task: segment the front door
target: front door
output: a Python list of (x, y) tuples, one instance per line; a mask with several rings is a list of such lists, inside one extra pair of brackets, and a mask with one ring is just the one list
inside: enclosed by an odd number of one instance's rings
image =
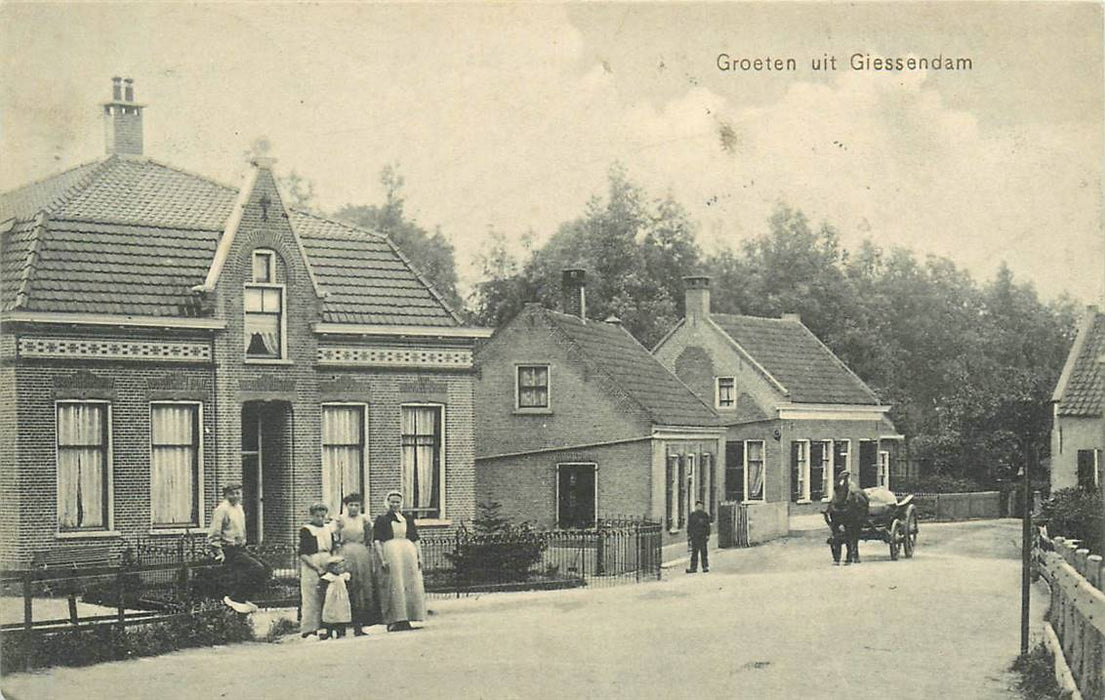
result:
[(558, 526), (562, 528), (587, 528), (595, 526), (596, 516), (596, 464), (559, 464), (558, 469), (558, 512), (557, 516)]
[(263, 403), (258, 402), (248, 402), (243, 404), (241, 413), (242, 437), (241, 447), (243, 503), (246, 519), (247, 542), (253, 544), (261, 541), (263, 529), (263, 509), (262, 440)]
[(861, 488), (873, 487), (879, 485), (878, 480), (878, 442), (871, 440), (861, 440), (859, 444), (859, 484)]

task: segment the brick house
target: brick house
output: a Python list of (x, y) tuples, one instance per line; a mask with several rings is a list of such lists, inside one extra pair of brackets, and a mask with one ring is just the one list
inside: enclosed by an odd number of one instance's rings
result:
[(321, 499), (337, 509), (344, 493), (362, 492), (375, 511), (387, 490), (401, 487), (426, 528), (474, 515), (473, 346), (487, 331), (467, 327), (385, 236), (285, 207), (268, 159), (255, 159), (241, 187), (231, 188), (144, 157), (141, 106), (134, 101), (133, 86), (115, 79), (112, 101), (105, 105), (107, 156), (0, 196), (0, 322), (0, 410), (3, 414), (0, 447), (2, 564), (22, 566), (33, 551), (92, 542), (119, 544), (126, 538), (201, 533), (227, 482), (243, 482), (250, 540), (290, 542), (309, 502)]
[(833, 473), (848, 469), (863, 487), (888, 484), (901, 440), (878, 397), (793, 315), (771, 318), (711, 313), (709, 277), (686, 277), (685, 317), (653, 349), (654, 356), (716, 410), (727, 429), (725, 452), (726, 471), (724, 499), (748, 504), (749, 540), (756, 541), (787, 533), (789, 514), (816, 512), (830, 495)]
[(1102, 407), (1105, 400), (1105, 390), (1102, 383), (1102, 358), (1105, 353), (1105, 316), (1094, 306), (1088, 306), (1052, 396), (1053, 416), (1051, 451), (1050, 485), (1051, 491), (1075, 487), (1090, 489), (1098, 488), (1102, 477), (1102, 449), (1105, 427), (1102, 423)]
[(665, 522), (671, 537), (682, 530), (695, 500), (703, 500), (712, 514), (724, 489), (723, 428), (717, 427), (717, 414), (665, 368), (614, 319), (597, 321), (585, 318), (585, 272), (570, 269), (563, 274), (564, 313), (531, 304), (497, 330), (477, 354), (476, 408), (477, 412), (477, 499), (501, 503), (504, 515), (545, 527), (589, 527), (600, 517), (641, 516)]

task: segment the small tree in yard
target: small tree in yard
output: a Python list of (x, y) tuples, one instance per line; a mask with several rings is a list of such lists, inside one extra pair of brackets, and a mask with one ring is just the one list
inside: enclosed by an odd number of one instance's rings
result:
[(458, 537), (458, 546), (456, 552), (446, 554), (460, 576), (469, 581), (509, 582), (525, 580), (532, 566), (539, 562), (547, 545), (543, 538), (527, 522), (516, 526), (501, 514), (501, 504), (497, 502), (478, 503), (478, 514), (473, 520), (470, 528), (462, 525)]

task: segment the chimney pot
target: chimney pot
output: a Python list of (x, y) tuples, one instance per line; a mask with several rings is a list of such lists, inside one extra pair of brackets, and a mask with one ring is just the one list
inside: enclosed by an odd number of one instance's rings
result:
[(585, 292), (586, 278), (585, 270), (576, 268), (562, 270), (562, 304), (564, 313), (586, 320), (586, 296)]
[(685, 292), (685, 318), (693, 323), (700, 319), (708, 318), (710, 314), (710, 277), (702, 275), (683, 277)]
[(134, 91), (133, 82), (134, 82), (132, 78), (126, 78), (124, 82), (125, 84), (125, 101), (130, 102), (134, 102)]
[(113, 85), (112, 88), (112, 94), (113, 100), (117, 101), (122, 100), (122, 84), (121, 86), (122, 78), (120, 77), (113, 77), (112, 80)]

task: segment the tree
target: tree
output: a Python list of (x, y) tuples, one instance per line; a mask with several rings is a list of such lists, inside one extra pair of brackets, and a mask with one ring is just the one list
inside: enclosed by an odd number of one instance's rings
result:
[(406, 199), (403, 190), (405, 180), (395, 165), (387, 165), (381, 170), (380, 181), (385, 190), (385, 202), (381, 205), (346, 205), (336, 212), (335, 216), (357, 226), (387, 235), (434, 288), (454, 310), (462, 310), (462, 301), (457, 290), (457, 277), (454, 246), (438, 226), (431, 233), (405, 214)]

